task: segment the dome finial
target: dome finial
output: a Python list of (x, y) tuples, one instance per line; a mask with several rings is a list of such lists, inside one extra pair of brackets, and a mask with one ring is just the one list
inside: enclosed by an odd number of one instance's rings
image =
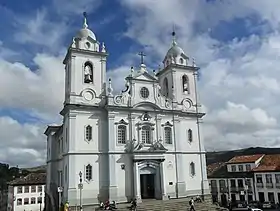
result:
[(87, 19), (87, 13), (85, 12), (83, 12), (84, 20), (83, 28), (88, 28)]
[(172, 38), (172, 44), (173, 46), (177, 44), (176, 42), (176, 38), (175, 25), (173, 24)]

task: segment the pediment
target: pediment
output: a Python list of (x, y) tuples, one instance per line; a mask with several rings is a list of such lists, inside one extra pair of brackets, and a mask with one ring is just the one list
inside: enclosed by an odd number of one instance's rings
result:
[(149, 81), (154, 81), (158, 80), (147, 72), (143, 72), (145, 73), (139, 73), (134, 76), (133, 79)]

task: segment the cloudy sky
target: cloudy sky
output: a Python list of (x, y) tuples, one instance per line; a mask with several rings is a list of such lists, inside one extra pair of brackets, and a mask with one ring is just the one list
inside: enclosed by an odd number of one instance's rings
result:
[(143, 51), (147, 54), (146, 63), (151, 68), (157, 68), (171, 44), (171, 33), (173, 24), (175, 25), (178, 41), (188, 55), (195, 58), (197, 64), (202, 68), (199, 82), (200, 96), (207, 111), (203, 126), (205, 144), (208, 150), (234, 149), (253, 146), (280, 147), (280, 129), (278, 125), (280, 118), (279, 100), (280, 92), (280, 23), (280, 0), (162, 0), (158, 1), (154, 0), (42, 0), (38, 1), (26, 0), (20, 4), (15, 0), (7, 0), (0, 3), (0, 141), (0, 161), (21, 166), (34, 166), (45, 163), (46, 137), (42, 134), (48, 124), (60, 123), (61, 118), (58, 114), (62, 107), (64, 87), (64, 69), (62, 62), (67, 48), (82, 25), (82, 12), (87, 11), (89, 26), (95, 33), (99, 41), (104, 41), (110, 54), (108, 61), (108, 75), (112, 76), (115, 89), (123, 85), (123, 76), (128, 75), (130, 66), (139, 65), (138, 51)]

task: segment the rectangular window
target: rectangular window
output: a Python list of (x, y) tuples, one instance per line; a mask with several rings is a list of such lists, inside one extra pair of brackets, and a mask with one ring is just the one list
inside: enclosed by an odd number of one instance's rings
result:
[(92, 140), (92, 128), (89, 124), (87, 127), (86, 125), (85, 132), (85, 139), (88, 141)]
[(17, 193), (22, 193), (22, 186), (18, 186), (17, 189)]
[(24, 193), (29, 193), (29, 186), (24, 186)]
[(215, 180), (211, 180), (211, 187), (217, 187), (217, 181)]
[(23, 199), (19, 198), (17, 200), (17, 205), (22, 205), (22, 200)]
[(266, 179), (266, 183), (270, 183), (268, 184), (272, 183), (272, 175), (271, 174), (267, 174), (265, 175)]
[(192, 130), (190, 129), (188, 129), (188, 141), (191, 142), (193, 141), (193, 137)]
[(262, 176), (261, 174), (257, 174), (256, 177), (257, 184), (258, 183), (263, 183)]
[(38, 191), (39, 193), (42, 192), (42, 186), (38, 186)]
[(168, 144), (172, 144), (172, 129), (169, 127), (165, 127), (164, 129), (165, 139), (165, 143)]
[(89, 163), (86, 167), (86, 178), (88, 181), (92, 180), (92, 167)]
[(231, 165), (231, 170), (232, 172), (236, 172), (236, 166), (235, 165)]
[(239, 172), (243, 172), (243, 165), (238, 165), (238, 168)]
[(242, 187), (240, 188), (244, 187), (243, 180), (244, 179), (238, 179), (237, 182), (238, 183), (238, 187)]
[(251, 165), (250, 164), (246, 164), (246, 171), (250, 171), (251, 169)]
[(231, 179), (230, 182), (230, 186), (232, 187), (236, 187), (236, 180), (235, 179)]
[(36, 203), (36, 199), (37, 198), (33, 197), (31, 199), (31, 204), (35, 204)]
[(219, 180), (219, 186), (222, 187), (226, 187), (226, 185), (225, 180)]
[(118, 128), (118, 144), (125, 144), (126, 142), (126, 126), (124, 125), (119, 125)]
[(151, 144), (151, 131), (150, 126), (143, 126), (142, 129), (142, 142), (145, 144)]
[(276, 183), (280, 183), (280, 174), (275, 174), (275, 177)]
[(40, 204), (42, 203), (42, 197), (38, 197), (37, 199), (37, 203)]
[(32, 193), (36, 192), (36, 186), (31, 186), (31, 191)]
[(24, 205), (30, 204), (29, 203), (29, 198), (24, 198)]

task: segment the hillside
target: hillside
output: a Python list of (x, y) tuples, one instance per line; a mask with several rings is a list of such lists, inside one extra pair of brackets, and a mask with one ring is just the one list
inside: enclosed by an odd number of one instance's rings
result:
[(218, 162), (225, 162), (231, 159), (232, 157), (242, 155), (262, 154), (280, 154), (280, 148), (272, 148), (256, 147), (253, 147), (249, 148), (242, 149), (227, 151), (211, 152), (207, 152), (206, 156), (207, 164), (207, 165)]

